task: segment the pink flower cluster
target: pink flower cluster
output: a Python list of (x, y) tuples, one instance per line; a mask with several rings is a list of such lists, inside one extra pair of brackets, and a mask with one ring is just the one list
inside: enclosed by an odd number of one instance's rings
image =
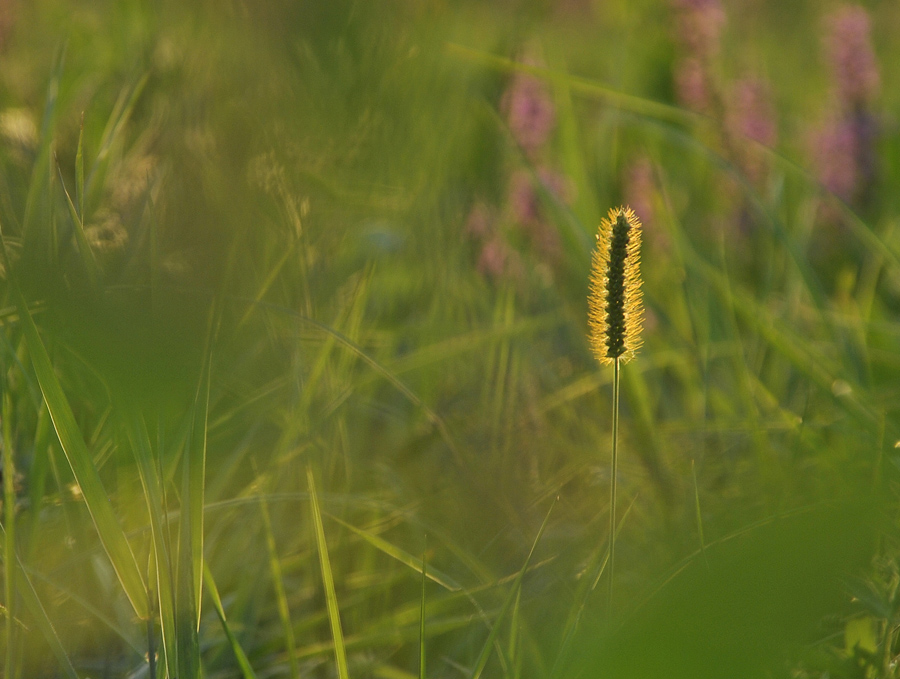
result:
[(726, 16), (719, 0), (673, 0), (673, 5), (676, 15), (676, 36), (682, 55), (676, 62), (674, 75), (676, 92), (679, 101), (689, 109), (699, 112), (709, 112), (714, 102), (714, 80), (711, 67), (714, 59), (720, 51), (721, 37), (726, 21)]
[(686, 51), (698, 58), (712, 58), (718, 54), (720, 47), (721, 35), (726, 22), (726, 14), (719, 0), (674, 0), (673, 4), (677, 14), (676, 22), (679, 39)]
[(722, 35), (727, 21), (726, 13), (720, 0), (671, 0), (675, 19), (675, 40), (680, 52), (674, 66), (674, 85), (678, 102), (690, 110), (712, 116), (724, 118), (722, 141), (726, 152), (754, 184), (761, 182), (766, 176), (766, 158), (752, 142), (772, 147), (777, 141), (777, 117), (767, 82), (755, 77), (742, 78), (730, 86), (718, 82), (716, 64), (721, 48)]
[(752, 142), (769, 147), (775, 147), (778, 137), (777, 116), (768, 84), (759, 78), (750, 77), (737, 80), (732, 86), (726, 102), (725, 119), (725, 130), (736, 161), (750, 181), (759, 184), (767, 177), (767, 160), (761, 149)]
[(526, 74), (517, 73), (513, 77), (510, 85), (503, 97), (500, 108), (505, 114), (509, 128), (514, 138), (527, 155), (531, 156), (537, 153), (547, 142), (556, 124), (556, 115), (555, 108), (544, 83), (536, 78)]
[[(565, 177), (552, 169), (543, 159), (548, 155), (549, 146), (556, 123), (556, 112), (549, 90), (544, 82), (528, 74), (517, 73), (511, 79), (499, 105), (511, 135), (531, 167), (515, 167), (508, 173), (505, 200), (495, 209), (482, 201), (475, 204), (467, 218), (466, 235), (477, 243), (479, 250), (477, 268), (488, 278), (517, 277), (524, 271), (519, 252), (510, 242), (524, 242), (538, 258), (551, 265), (557, 263), (562, 253), (559, 234), (549, 219), (546, 208), (548, 201), (571, 202), (574, 191)], [(526, 57), (525, 62), (535, 64), (535, 60)]]
[(850, 108), (869, 103), (878, 93), (880, 85), (880, 76), (877, 62), (871, 42), (871, 22), (867, 11), (859, 6), (848, 5), (840, 8), (827, 18), (826, 27), (825, 47), (839, 101)]
[(860, 6), (846, 5), (836, 10), (825, 19), (824, 50), (832, 76), (833, 92), (833, 107), (811, 138), (813, 158), (820, 182), (831, 192), (849, 202), (860, 202), (876, 173), (875, 141), (878, 133), (876, 120), (871, 111), (871, 103), (877, 97), (880, 87), (880, 77), (877, 61), (871, 41), (871, 20), (866, 10)]

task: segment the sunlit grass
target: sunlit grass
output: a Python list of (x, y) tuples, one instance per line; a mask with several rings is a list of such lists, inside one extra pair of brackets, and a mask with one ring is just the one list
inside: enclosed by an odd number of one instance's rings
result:
[[(4, 253), (0, 285), (3, 494), (1, 648), (4, 676), (415, 677), (722, 676), (891, 677), (896, 646), (896, 493), (900, 398), (900, 244), (894, 187), (900, 170), (896, 132), (886, 123), (878, 141), (879, 177), (868, 202), (840, 201), (819, 183), (803, 142), (806, 114), (827, 102), (827, 74), (770, 35), (784, 10), (762, 4), (748, 43), (727, 32), (717, 67), (722, 80), (773, 70), (780, 137), (775, 149), (734, 137), (720, 116), (687, 111), (674, 93), (669, 4), (610, 2), (601, 7), (512, 8), (339, 2), (203, 8), (42, 1), (20, 10), (0, 78), (0, 216)], [(585, 337), (590, 253), (601, 209), (632, 200), (629, 176), (643, 162), (645, 332), (643, 350), (621, 373), (617, 512), (608, 503), (613, 375), (595, 364)], [(555, 116), (541, 145), (521, 144), (507, 103), (515, 78), (531, 78)], [(898, 14), (885, 4), (871, 7), (888, 102), (894, 45), (878, 42)], [(817, 44), (821, 16), (796, 8), (798, 43)], [(611, 525), (616, 531), (614, 606), (596, 591), (608, 571)], [(762, 160), (763, 177), (747, 171), (744, 152)]]

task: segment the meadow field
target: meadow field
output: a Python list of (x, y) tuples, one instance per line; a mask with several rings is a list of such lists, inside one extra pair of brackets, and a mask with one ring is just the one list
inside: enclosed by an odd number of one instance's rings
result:
[[(900, 676), (900, 50), (900, 5), (892, 0), (496, 0), (1, 0), (0, 5), (0, 574), (0, 678), (138, 678), (621, 679), (884, 679)], [(597, 361), (588, 338), (588, 292), (598, 224), (619, 205), (633, 208), (642, 232), (643, 347), (620, 371), (616, 474), (612, 474), (614, 368)]]

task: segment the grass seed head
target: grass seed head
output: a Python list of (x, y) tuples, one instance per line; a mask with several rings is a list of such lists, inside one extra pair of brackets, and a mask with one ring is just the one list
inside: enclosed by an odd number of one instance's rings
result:
[(595, 356), (602, 364), (609, 364), (618, 359), (622, 363), (629, 361), (640, 346), (643, 315), (641, 284), (639, 263), (641, 239), (641, 225), (635, 213), (628, 207), (612, 208), (607, 217), (602, 220), (597, 235), (597, 246), (593, 254), (589, 288), (589, 339)]

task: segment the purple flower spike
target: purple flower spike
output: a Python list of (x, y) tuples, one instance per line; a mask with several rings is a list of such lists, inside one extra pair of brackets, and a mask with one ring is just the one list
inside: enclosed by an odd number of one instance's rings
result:
[(501, 107), (506, 115), (509, 127), (514, 138), (527, 154), (534, 155), (547, 141), (556, 123), (556, 112), (544, 83), (531, 76), (517, 74), (513, 78), (509, 88), (504, 95)]
[(839, 9), (829, 16), (826, 22), (827, 32), (825, 44), (828, 57), (840, 101), (850, 109), (861, 106), (870, 101), (879, 93), (880, 77), (876, 58), (871, 43), (871, 22), (867, 12), (863, 7), (847, 5)]
[(723, 29), (726, 22), (726, 14), (719, 0), (674, 0), (673, 5), (678, 12), (677, 23), (678, 38), (687, 52), (697, 58), (706, 59), (714, 56), (719, 52), (721, 35)]
[(711, 89), (708, 73), (699, 59), (691, 58), (681, 59), (677, 64), (674, 76), (676, 93), (679, 102), (690, 110), (698, 112), (706, 112), (711, 107)]
[(777, 140), (777, 127), (775, 111), (771, 99), (769, 89), (766, 83), (756, 79), (749, 78), (738, 81), (733, 88), (729, 103), (728, 118), (727, 124), (732, 135), (753, 140), (772, 148)]
[(827, 189), (844, 200), (851, 200), (856, 192), (859, 181), (859, 175), (857, 162), (858, 152), (858, 138), (851, 120), (832, 120), (827, 122), (813, 138), (814, 154), (820, 180)]

